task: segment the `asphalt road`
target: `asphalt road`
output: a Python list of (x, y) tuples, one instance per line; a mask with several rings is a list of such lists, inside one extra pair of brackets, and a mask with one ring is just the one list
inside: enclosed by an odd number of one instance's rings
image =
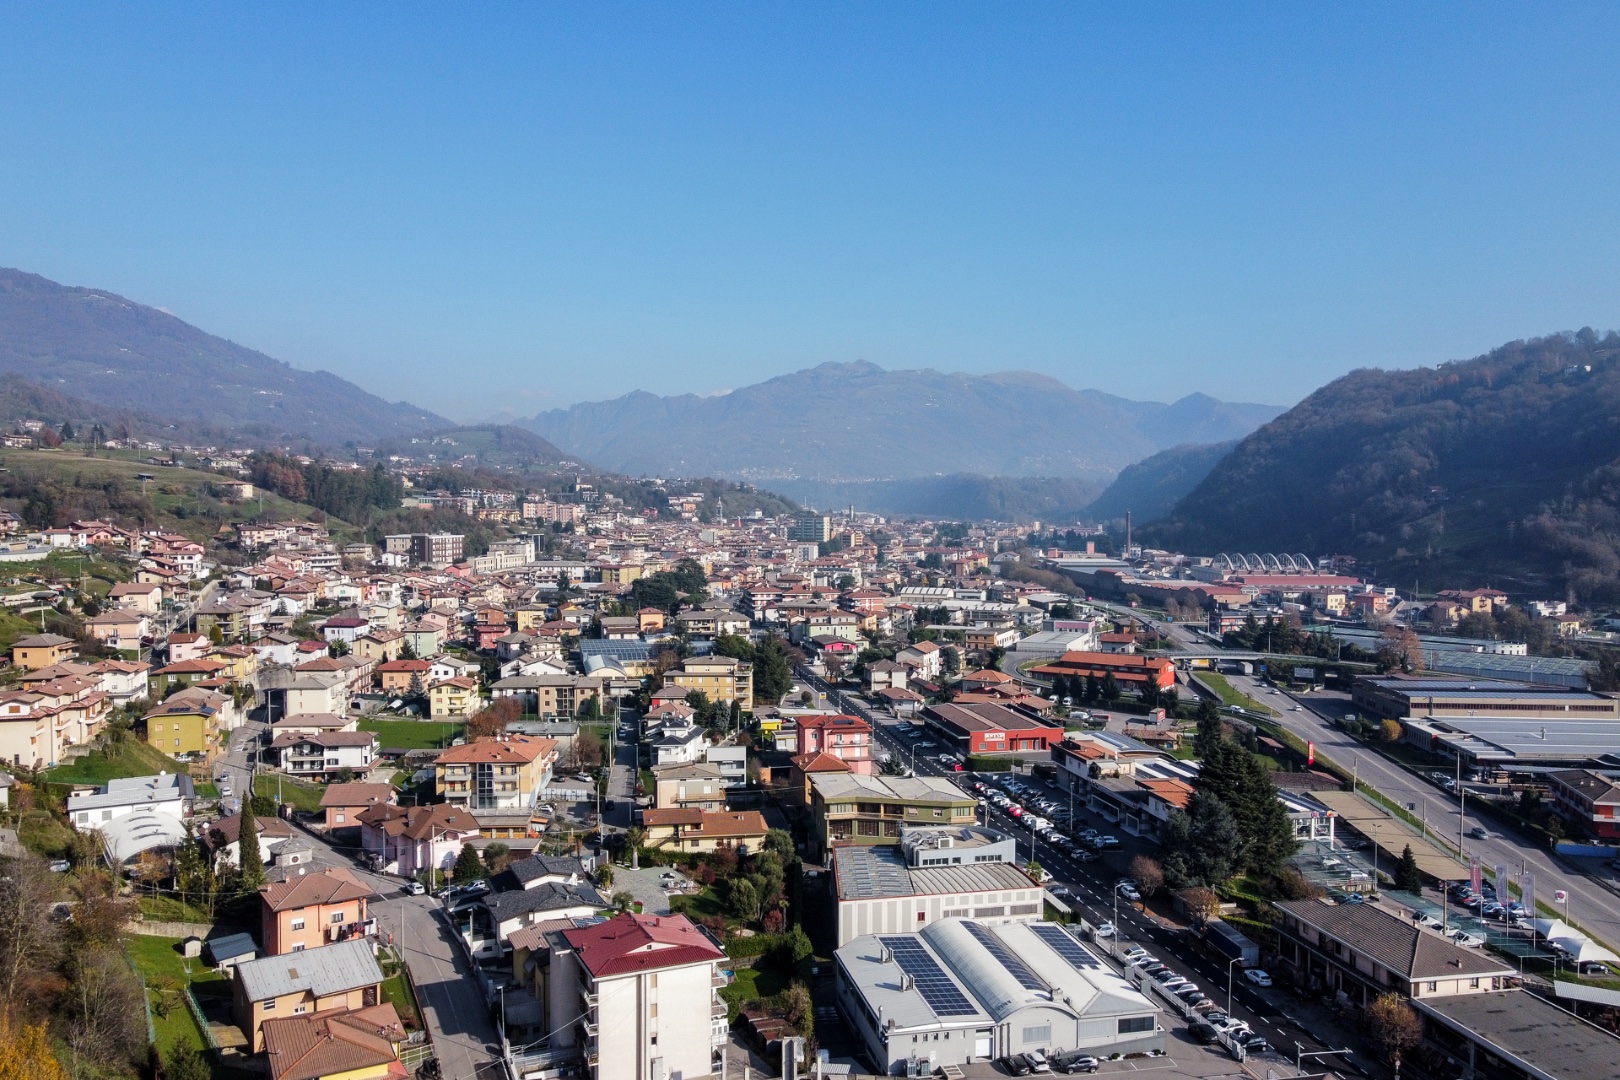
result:
[(505, 1073), (500, 1061), (499, 1035), (473, 973), (432, 897), (406, 895), (400, 878), (370, 872), (356, 865), (344, 850), (334, 847), (319, 835), (310, 835), (316, 865), (344, 867), (372, 885), (380, 896), (370, 907), (382, 935), (389, 935), (401, 951), (415, 982), (423, 1017), (431, 1036), (444, 1080), (471, 1080)]
[[(1458, 844), (1460, 819), (1464, 857), (1478, 855), (1489, 876), (1497, 865), (1505, 865), (1515, 881), (1526, 868), (1534, 873), (1537, 900), (1553, 905), (1555, 890), (1564, 890), (1571, 900), (1557, 909), (1611, 947), (1620, 942), (1620, 897), (1590, 877), (1576, 871), (1493, 814), (1476, 812), (1477, 803), (1470, 798), (1462, 808), (1455, 796), (1367, 748), (1331, 722), (1343, 713), (1342, 698), (1304, 694), (1297, 697), (1268, 689), (1257, 679), (1228, 675), (1235, 687), (1281, 711), (1280, 725), (1298, 737), (1314, 743), (1317, 755), (1350, 772), (1429, 823), (1431, 831), (1454, 849)], [(1491, 835), (1489, 840), (1477, 840), (1465, 835), (1474, 827), (1482, 827)], [(1468, 877), (1467, 862), (1458, 862), (1457, 879)], [(1288, 707), (1297, 702), (1302, 708), (1296, 712)]]

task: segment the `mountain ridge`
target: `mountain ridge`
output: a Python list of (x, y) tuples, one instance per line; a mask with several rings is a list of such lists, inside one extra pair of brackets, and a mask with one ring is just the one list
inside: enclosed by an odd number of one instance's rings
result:
[(1490, 585), (1544, 597), (1620, 601), (1620, 335), (1586, 330), (1509, 343), (1479, 357), (1409, 370), (1360, 369), (1336, 379), (1240, 441), (1164, 519), (1139, 531), (1145, 542), (1195, 553), (1280, 550), (1351, 555), (1387, 580), (1415, 581), (1427, 585)]
[(1203, 394), (1189, 394), (1173, 403), (1139, 402), (1094, 390), (1076, 390), (1045, 374), (1020, 371), (975, 375), (923, 369), (887, 370), (867, 361), (824, 363), (712, 396), (689, 394), (660, 396), (638, 389), (607, 401), (581, 403), (512, 422), (536, 431), (560, 448), (618, 472), (646, 475), (683, 472), (764, 481), (864, 482), (959, 474), (1001, 477), (1052, 477), (1106, 481), (1127, 465), (1177, 443), (1223, 441), (1239, 437), (1284, 411), (1280, 406), (1223, 402)]
[(452, 421), (405, 402), (391, 403), (330, 372), (303, 370), (192, 326), (171, 314), (102, 289), (64, 285), (25, 271), (0, 267), (0, 374), (14, 373), (41, 387), (71, 387), (72, 395), (92, 403), (238, 431), (261, 439), (308, 440), (329, 445), (404, 436), (456, 426)]

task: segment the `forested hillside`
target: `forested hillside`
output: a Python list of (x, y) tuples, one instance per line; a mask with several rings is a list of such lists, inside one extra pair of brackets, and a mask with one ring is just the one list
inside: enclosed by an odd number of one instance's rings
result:
[(1240, 442), (1163, 522), (1142, 531), (1146, 541), (1202, 554), (1230, 550), (1352, 554), (1386, 580), (1418, 582), (1422, 588), (1491, 584), (1514, 592), (1608, 602), (1620, 600), (1620, 335), (1586, 331), (1509, 344), (1478, 358), (1408, 371), (1359, 370), (1335, 381)]

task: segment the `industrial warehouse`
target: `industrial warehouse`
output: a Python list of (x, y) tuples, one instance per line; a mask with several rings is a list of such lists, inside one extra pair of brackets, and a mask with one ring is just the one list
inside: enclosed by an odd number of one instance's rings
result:
[(836, 951), (839, 1003), (872, 1062), (887, 1075), (922, 1075), (944, 1066), (986, 1061), (998, 1056), (1039, 1050), (1049, 1055), (1078, 1051), (1100, 1055), (1163, 1052), (1166, 1037), (1155, 1006), (1121, 976), (1109, 969), (1062, 926), (1050, 922), (993, 926), (954, 917), (936, 922), (913, 934), (862, 936)]

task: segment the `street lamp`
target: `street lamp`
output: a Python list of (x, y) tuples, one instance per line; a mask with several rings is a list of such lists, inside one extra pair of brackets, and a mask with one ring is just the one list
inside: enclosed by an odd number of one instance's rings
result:
[(1240, 962), (1241, 958), (1229, 960), (1228, 969), (1227, 1010), (1229, 1017), (1232, 1013), (1233, 985), (1233, 967)]

